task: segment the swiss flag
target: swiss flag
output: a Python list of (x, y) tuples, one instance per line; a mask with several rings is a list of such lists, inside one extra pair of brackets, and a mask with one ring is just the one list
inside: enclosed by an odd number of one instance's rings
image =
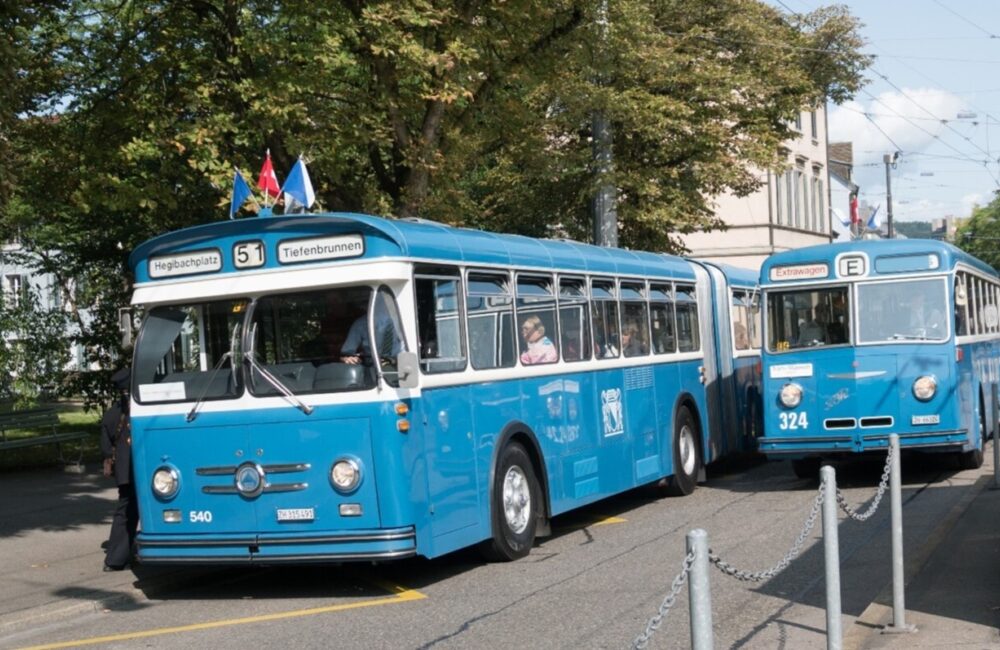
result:
[(259, 189), (272, 197), (277, 198), (280, 194), (280, 188), (273, 167), (269, 150), (266, 152), (266, 158), (260, 171), (257, 183)]
[(857, 195), (851, 195), (850, 202), (850, 213), (851, 223), (855, 225), (860, 223), (858, 200)]

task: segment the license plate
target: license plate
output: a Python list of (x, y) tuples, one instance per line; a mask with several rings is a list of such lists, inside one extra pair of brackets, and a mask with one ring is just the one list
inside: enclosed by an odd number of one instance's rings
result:
[(314, 508), (297, 508), (293, 509), (277, 509), (277, 521), (281, 522), (288, 521), (310, 521), (314, 520)]
[(940, 416), (935, 414), (936, 415), (918, 415), (912, 416), (911, 421), (912, 425), (940, 424)]

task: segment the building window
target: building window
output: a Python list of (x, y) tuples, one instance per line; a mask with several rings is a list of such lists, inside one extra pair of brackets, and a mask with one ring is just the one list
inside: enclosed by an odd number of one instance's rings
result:
[(819, 232), (823, 233), (828, 232), (828, 228), (829, 220), (826, 214), (825, 203), (824, 184), (822, 178), (817, 178), (817, 191), (818, 217), (819, 221), (818, 228)]
[(811, 132), (811, 136), (814, 140), (818, 139), (818, 124), (817, 113), (815, 110), (810, 112)]
[(793, 175), (791, 171), (784, 173), (786, 189), (786, 215), (785, 224), (789, 226), (793, 226), (794, 204)]
[(800, 111), (796, 116), (795, 119), (795, 129), (801, 133), (803, 129), (802, 126), (802, 116)]
[(13, 307), (17, 307), (21, 304), (24, 294), (23, 276), (19, 275), (8, 275), (6, 278), (6, 294), (7, 304)]
[(782, 217), (783, 209), (783, 189), (782, 185), (783, 181), (783, 174), (775, 175), (775, 205), (776, 207), (774, 217), (776, 225), (781, 225), (783, 221)]

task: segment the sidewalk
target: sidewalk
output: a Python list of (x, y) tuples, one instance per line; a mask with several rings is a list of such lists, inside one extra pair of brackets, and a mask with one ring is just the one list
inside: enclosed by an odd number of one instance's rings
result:
[(893, 599), (891, 583), (885, 586), (876, 599), (844, 634), (844, 649), (985, 648), (1000, 648), (1000, 513), (1000, 490), (994, 490), (992, 472), (983, 475), (929, 536), (915, 547), (917, 551), (905, 559), (905, 624), (917, 628), (914, 633), (885, 633), (882, 629), (893, 622)]

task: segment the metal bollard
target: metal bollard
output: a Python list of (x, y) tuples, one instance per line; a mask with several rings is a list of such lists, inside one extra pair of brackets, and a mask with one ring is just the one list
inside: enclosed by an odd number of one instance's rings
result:
[(691, 643), (693, 650), (712, 650), (714, 642), (713, 637), (710, 584), (709, 579), (709, 550), (707, 534), (703, 529), (696, 529), (689, 532), (686, 539), (687, 543), (687, 552), (694, 554), (689, 580)]
[(992, 414), (993, 434), (992, 455), (993, 453), (993, 484), (992, 489), (1000, 489), (1000, 445), (998, 445), (998, 436), (1000, 436), (1000, 415), (997, 414), (1000, 412), (1000, 398), (998, 398), (1000, 386), (996, 383), (992, 383), (992, 401), (993, 405), (991, 410)]
[(891, 466), (890, 483), (892, 564), (893, 574), (893, 623), (885, 628), (882, 632), (891, 633), (907, 633), (917, 631), (914, 626), (905, 624), (904, 560), (903, 555), (903, 532), (901, 494), (901, 464), (899, 444), (899, 435), (891, 434), (889, 438), (893, 456)]
[(842, 650), (841, 611), (838, 527), (838, 507), (836, 499), (837, 487), (834, 467), (824, 465), (821, 469), (821, 479), (824, 486), (823, 515), (823, 532), (826, 584), (827, 608), (826, 612), (827, 626), (827, 650)]

